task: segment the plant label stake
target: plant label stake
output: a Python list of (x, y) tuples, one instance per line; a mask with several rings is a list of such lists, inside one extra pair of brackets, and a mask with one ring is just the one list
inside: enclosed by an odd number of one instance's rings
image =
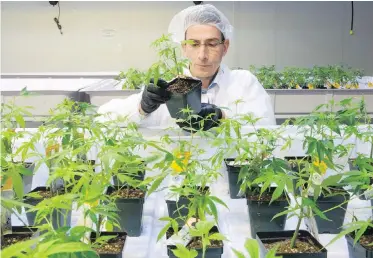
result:
[[(84, 213), (84, 211), (79, 218), (76, 225), (83, 226), (93, 229), (93, 222), (89, 216), (88, 215), (85, 219)], [(81, 241), (85, 243), (89, 244), (89, 240), (90, 238), (91, 232), (86, 232), (82, 238)], [(91, 205), (87, 203), (84, 203), (83, 206), (83, 211), (86, 209), (90, 209), (91, 207)]]
[(245, 195), (245, 191), (244, 191), (241, 189), (240, 189), (237, 195), (239, 197), (243, 197)]
[[(309, 232), (319, 241), (320, 241), (319, 238), (317, 224), (315, 219), (313, 215), (312, 217), (306, 218), (305, 219), (305, 224)], [(306, 214), (308, 213), (307, 209), (310, 207), (304, 207), (305, 211), (305, 215)]]
[[(1, 216), (1, 238), (6, 234), (11, 234), (12, 232), (11, 213), (7, 208), (2, 207)], [(13, 190), (12, 179), (8, 178), (5, 183), (1, 190), (1, 198), (12, 199), (14, 198), (13, 194)]]
[(366, 190), (364, 193), (364, 195), (367, 201), (368, 200), (373, 199), (373, 189), (369, 190)]
[(166, 241), (167, 245), (175, 245), (180, 244), (184, 246), (185, 246), (191, 241), (192, 237), (189, 233), (189, 227), (191, 227), (192, 223), (196, 222), (196, 219), (194, 218), (190, 218), (183, 227), (179, 230), (177, 234), (174, 234)]

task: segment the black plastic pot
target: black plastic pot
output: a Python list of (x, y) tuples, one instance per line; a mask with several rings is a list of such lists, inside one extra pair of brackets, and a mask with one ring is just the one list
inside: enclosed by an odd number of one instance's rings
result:
[[(314, 85), (314, 88), (312, 89), (326, 89), (328, 88), (323, 85)], [(304, 85), (303, 84), (302, 89), (309, 89), (308, 85)]]
[(224, 160), (226, 165), (228, 174), (229, 188), (230, 198), (233, 199), (240, 199), (245, 197), (243, 196), (241, 197), (237, 196), (239, 192), (240, 188), (240, 182), (238, 182), (239, 174), (242, 167), (243, 166), (237, 165), (229, 165), (230, 163), (231, 162), (236, 160), (233, 158), (228, 158)]
[[(373, 250), (369, 250), (362, 246), (359, 242), (358, 240), (354, 246), (354, 238), (350, 234), (346, 234), (345, 237), (347, 242), (349, 253), (349, 257), (352, 258), (373, 258)], [(373, 235), (373, 229), (369, 229), (365, 231), (363, 235)]]
[[(291, 230), (292, 231), (284, 231), (278, 232), (274, 231), (268, 232), (258, 232), (256, 236), (260, 249), (261, 257), (263, 257), (270, 251), (263, 245), (267, 243), (272, 243), (281, 240), (291, 239), (295, 231)], [(299, 230), (298, 235), (298, 239), (305, 238), (311, 239), (312, 242), (320, 249), (320, 253), (295, 253), (291, 254), (281, 253), (276, 253), (276, 257), (278, 256), (284, 258), (327, 258), (327, 250), (307, 231), (303, 230)]]
[[(59, 229), (57, 228), (65, 226), (70, 227), (71, 225), (71, 211), (72, 209), (67, 210), (63, 209), (55, 209), (52, 214), (52, 224), (54, 229)], [(36, 225), (35, 224), (35, 220), (37, 212), (28, 212), (29, 209), (25, 207), (27, 220), (30, 226), (38, 226)], [(44, 199), (40, 199), (27, 197), (24, 200), (25, 203), (28, 204), (35, 206), (36, 205)], [(44, 186), (42, 187), (38, 187), (34, 188), (31, 192), (45, 191), (49, 189), (48, 188)], [(47, 222), (45, 221), (41, 221), (40, 225), (44, 224)]]
[(166, 200), (167, 207), (169, 216), (170, 217), (178, 222), (178, 225), (181, 226), (185, 224), (185, 220), (188, 214), (188, 208), (187, 208), (190, 202), (189, 199), (185, 198), (179, 198), (179, 200), (177, 202), (173, 200)]
[[(117, 207), (119, 211), (117, 211), (119, 217), (118, 221), (121, 227), (122, 228), (114, 228), (115, 231), (122, 232), (126, 232), (128, 236), (134, 236), (136, 237), (141, 235), (142, 227), (142, 216), (143, 212), (144, 198), (128, 199), (120, 198), (116, 198), (115, 202)], [(108, 187), (106, 194), (109, 195), (116, 191), (117, 187)]]
[[(324, 233), (329, 234), (338, 234), (341, 232), (343, 224), (348, 203), (344, 201), (351, 199), (349, 193), (342, 188), (338, 190), (340, 190), (343, 194), (339, 194), (334, 196), (330, 196), (324, 197), (326, 196), (321, 195), (316, 202), (317, 207), (320, 209), (329, 220), (324, 220), (318, 216), (314, 216), (317, 224), (319, 235)], [(324, 213), (324, 211), (328, 210), (339, 205), (344, 202), (345, 203), (339, 207)]]
[(23, 226), (12, 226), (12, 232), (16, 234), (21, 233), (26, 233), (35, 234), (38, 230), (39, 229), (35, 227)]
[[(221, 258), (223, 251), (223, 246), (221, 247), (208, 247), (206, 250), (205, 254), (205, 258)], [(173, 254), (172, 249), (176, 249), (176, 246), (171, 245), (167, 245), (167, 253), (170, 258), (178, 258)], [(197, 248), (199, 249), (195, 249), (198, 253), (197, 257), (195, 258), (202, 258), (202, 254), (203, 252), (202, 248)], [(210, 231), (209, 233), (211, 234), (220, 232), (219, 231), (218, 229), (215, 225)], [(173, 235), (173, 229), (171, 228), (169, 230)], [(181, 228), (180, 226), (179, 231)]]
[(192, 78), (175, 78), (168, 84), (171, 86), (179, 80), (182, 80), (186, 82), (190, 85), (191, 90), (185, 94), (181, 94), (172, 92), (170, 100), (166, 102), (166, 105), (170, 114), (172, 118), (179, 119), (184, 119), (184, 120), (188, 118), (188, 114), (183, 114), (180, 110), (188, 108), (193, 110), (194, 114), (198, 114), (201, 109), (201, 91), (202, 83), (200, 80), (196, 80)]
[[(251, 192), (246, 193), (249, 217), (250, 221), (251, 233), (252, 238), (255, 238), (257, 232), (262, 231), (260, 232), (272, 231), (276, 230), (280, 231), (284, 230), (285, 225), (286, 221), (286, 215), (278, 217), (272, 220), (275, 215), (285, 210), (285, 208), (288, 204), (287, 200), (277, 200), (273, 202), (269, 205), (269, 201), (265, 201), (261, 200), (259, 201), (249, 200), (248, 198), (251, 194)], [(255, 194), (260, 192), (259, 188), (252, 188), (252, 190), (256, 189)], [(275, 188), (271, 188), (269, 192), (272, 194)]]
[[(124, 257), (123, 254), (123, 250), (126, 243), (127, 233), (125, 232), (102, 232), (101, 231), (100, 236), (111, 236), (116, 235), (116, 236), (124, 238), (124, 244), (121, 252), (119, 253), (105, 254), (101, 254), (99, 253), (100, 258), (120, 258)], [(91, 238), (91, 242), (94, 242), (96, 238), (96, 234), (97, 233), (93, 232), (91, 234), (90, 240)], [(111, 241), (110, 239), (109, 242)]]
[[(183, 226), (187, 217), (189, 211), (188, 208), (189, 203), (190, 205), (190, 200), (184, 196), (180, 196), (178, 201), (170, 200), (166, 200), (167, 208), (169, 216), (170, 217), (175, 220), (176, 220), (179, 226)], [(210, 187), (206, 187), (206, 192), (209, 188)]]
[[(311, 162), (311, 157), (307, 156), (285, 156), (284, 159), (288, 161), (288, 162), (292, 160), (308, 160), (306, 161)], [(289, 169), (295, 172), (299, 172), (299, 169), (297, 165), (291, 164), (289, 162)], [(301, 165), (301, 169), (303, 168)]]

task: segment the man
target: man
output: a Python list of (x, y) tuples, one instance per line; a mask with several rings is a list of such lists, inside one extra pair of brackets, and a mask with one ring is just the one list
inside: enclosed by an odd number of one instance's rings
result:
[[(183, 55), (190, 60), (189, 70), (184, 71), (185, 75), (197, 78), (202, 81), (202, 94), (201, 99), (203, 104), (198, 116), (217, 123), (209, 123), (202, 129), (207, 130), (217, 125), (220, 119), (233, 117), (237, 114), (246, 114), (251, 113), (256, 117), (261, 118), (258, 124), (265, 125), (276, 125), (275, 118), (270, 98), (255, 76), (246, 70), (231, 70), (221, 63), (229, 48), (233, 30), (228, 20), (220, 11), (210, 4), (189, 7), (177, 14), (172, 20), (168, 28), (174, 41), (181, 43), (185, 40), (193, 44), (182, 44)], [(159, 126), (164, 127), (175, 125), (175, 121), (171, 117), (165, 104), (170, 98), (170, 93), (166, 90), (168, 86), (164, 80), (159, 79), (157, 85), (151, 84), (147, 85), (141, 93), (133, 95), (124, 100), (115, 99), (100, 107), (98, 111), (101, 114), (112, 112), (112, 119), (119, 115), (126, 116), (130, 121), (138, 123), (143, 127)]]

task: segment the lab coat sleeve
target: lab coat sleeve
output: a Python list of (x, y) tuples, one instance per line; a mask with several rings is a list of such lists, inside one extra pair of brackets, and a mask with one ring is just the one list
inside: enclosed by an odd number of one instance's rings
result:
[[(273, 107), (272, 103), (271, 98), (259, 82), (255, 76), (248, 71), (236, 71), (230, 76), (235, 76), (235, 80), (239, 80), (240, 84), (234, 90), (230, 90), (229, 94), (234, 94), (237, 98), (243, 100), (239, 103), (234, 105), (233, 110), (238, 114), (246, 114), (251, 113), (257, 118), (261, 118), (257, 123), (257, 125), (276, 125), (276, 121)], [(233, 112), (228, 112), (228, 117), (234, 115)]]
[(125, 99), (113, 99), (103, 105), (99, 107), (98, 112), (99, 116), (96, 121), (104, 123), (108, 121), (116, 121), (117, 125), (121, 127), (126, 127), (130, 123), (134, 123), (142, 127), (168, 127), (175, 126), (175, 122), (171, 117), (165, 104), (160, 105), (160, 107), (152, 113), (145, 116), (140, 114), (138, 109), (141, 101), (143, 90), (140, 93), (131, 95)]
[(138, 107), (142, 96), (142, 92), (139, 93), (131, 95), (124, 99), (113, 99), (99, 107), (97, 112), (100, 116), (96, 120), (103, 123), (110, 121), (117, 120), (121, 121), (117, 126), (125, 127), (129, 123), (133, 123), (140, 124), (144, 117), (139, 113)]

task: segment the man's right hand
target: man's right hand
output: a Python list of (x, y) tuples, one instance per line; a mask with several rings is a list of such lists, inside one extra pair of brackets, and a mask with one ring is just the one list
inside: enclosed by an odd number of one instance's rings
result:
[(158, 85), (154, 85), (154, 81), (155, 80), (151, 79), (150, 84), (146, 86), (143, 92), (142, 97), (140, 104), (141, 110), (146, 113), (148, 114), (153, 112), (157, 109), (158, 109), (160, 105), (166, 103), (171, 97), (171, 93), (167, 90), (168, 86), (169, 86), (167, 82), (161, 79), (158, 79), (157, 84)]

